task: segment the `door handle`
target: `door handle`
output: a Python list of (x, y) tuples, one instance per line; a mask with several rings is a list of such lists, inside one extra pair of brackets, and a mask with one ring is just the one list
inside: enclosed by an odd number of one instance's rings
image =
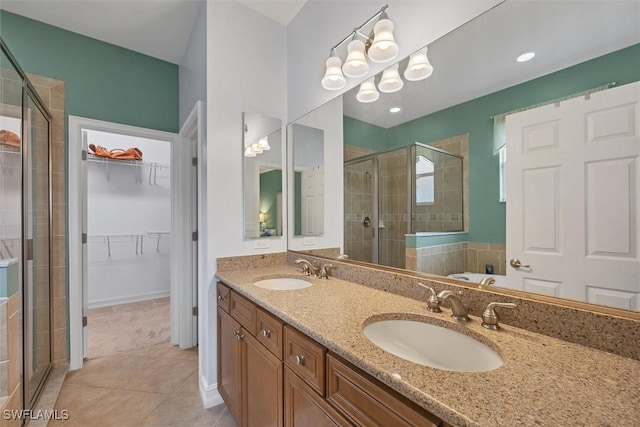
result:
[(530, 265), (522, 265), (521, 261), (519, 259), (515, 258), (513, 259), (511, 259), (510, 262), (511, 267), (516, 268), (530, 268)]

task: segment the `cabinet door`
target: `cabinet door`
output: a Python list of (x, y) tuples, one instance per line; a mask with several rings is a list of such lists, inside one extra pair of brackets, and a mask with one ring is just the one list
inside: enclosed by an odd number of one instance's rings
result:
[(339, 427), (351, 425), (334, 409), (291, 370), (285, 367), (285, 427)]
[(241, 414), (240, 410), (241, 398), (241, 342), (238, 338), (238, 334), (242, 333), (240, 325), (222, 310), (218, 309), (217, 313), (218, 357), (218, 389), (228, 408), (239, 426), (241, 423)]
[(252, 336), (244, 332), (242, 340), (242, 427), (250, 427), (275, 426), (279, 427), (283, 426), (283, 363)]

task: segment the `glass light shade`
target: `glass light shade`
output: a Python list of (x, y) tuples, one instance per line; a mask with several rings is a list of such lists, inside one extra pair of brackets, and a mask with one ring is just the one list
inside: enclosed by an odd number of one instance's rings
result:
[(427, 47), (411, 55), (409, 61), (407, 68), (404, 73), (404, 77), (409, 81), (417, 81), (425, 79), (429, 77), (433, 72), (433, 67), (430, 63), (427, 56)]
[(251, 151), (255, 154), (262, 154), (263, 150), (259, 147), (258, 143), (253, 143), (251, 146)]
[(270, 150), (270, 146), (267, 137), (262, 137), (258, 142), (258, 148), (264, 151)]
[(251, 146), (247, 146), (249, 147), (246, 147), (244, 154), (245, 157), (256, 157), (256, 153), (255, 153), (251, 150)]
[(392, 93), (401, 90), (404, 84), (404, 83), (399, 74), (398, 69), (398, 64), (394, 64), (394, 65), (388, 68), (383, 72), (382, 77), (378, 85), (379, 90), (384, 93)]
[(347, 45), (348, 55), (342, 68), (344, 75), (348, 77), (355, 78), (361, 77), (365, 75), (369, 72), (369, 66), (365, 54), (365, 44), (359, 40), (353, 40)]
[(359, 90), (356, 97), (359, 102), (365, 103), (369, 103), (374, 102), (379, 99), (380, 95), (375, 85), (375, 76), (370, 78), (361, 83)]
[(338, 90), (344, 88), (346, 84), (346, 79), (343, 74), (341, 69), (342, 63), (340, 58), (336, 56), (332, 56), (327, 59), (326, 64), (326, 71), (324, 76), (322, 80), (322, 85), (325, 89), (330, 90)]
[(394, 25), (392, 21), (388, 19), (381, 19), (374, 25), (374, 39), (368, 51), (368, 55), (371, 61), (378, 63), (382, 63), (387, 62), (395, 58), (399, 52), (399, 47), (394, 38), (393, 33)]

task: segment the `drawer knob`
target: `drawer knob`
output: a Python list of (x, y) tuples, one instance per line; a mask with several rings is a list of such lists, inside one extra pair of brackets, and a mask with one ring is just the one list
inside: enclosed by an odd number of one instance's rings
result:
[(226, 300), (225, 299), (226, 297), (220, 294), (219, 294), (217, 299), (220, 301)]
[(304, 365), (305, 363), (305, 359), (304, 355), (296, 355), (295, 358), (295, 363), (298, 365)]
[(263, 337), (269, 338), (271, 334), (271, 331), (267, 329), (263, 329), (261, 332)]
[(241, 332), (240, 330), (236, 331), (233, 331), (232, 335), (233, 334), (235, 336), (238, 341), (242, 340), (244, 337)]

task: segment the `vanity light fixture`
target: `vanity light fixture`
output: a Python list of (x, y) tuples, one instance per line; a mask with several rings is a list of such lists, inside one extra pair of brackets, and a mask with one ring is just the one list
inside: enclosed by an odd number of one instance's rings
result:
[(342, 68), (344, 75), (348, 77), (355, 78), (363, 77), (368, 73), (370, 68), (365, 55), (365, 44), (361, 40), (355, 39), (347, 45), (348, 55)]
[(399, 65), (395, 64), (390, 67), (384, 70), (380, 81), (378, 85), (379, 90), (384, 93), (392, 93), (401, 90), (404, 85), (404, 81), (400, 77), (398, 69)]
[(393, 33), (394, 25), (392, 21), (388, 19), (386, 12), (382, 11), (381, 18), (374, 26), (374, 39), (368, 51), (368, 55), (371, 61), (378, 63), (384, 63), (392, 60), (399, 54), (399, 46), (395, 41)]
[(251, 151), (255, 154), (262, 154), (263, 152), (263, 150), (259, 147), (258, 143), (253, 143), (251, 146)]
[(359, 90), (356, 97), (359, 102), (365, 103), (369, 103), (374, 102), (379, 99), (380, 95), (375, 85), (375, 76), (370, 78), (361, 83)]
[(324, 76), (322, 80), (322, 85), (325, 89), (330, 90), (338, 90), (344, 88), (346, 85), (346, 79), (343, 74), (341, 67), (342, 63), (341, 59), (337, 56), (335, 47), (332, 50), (332, 54), (326, 61), (326, 71)]
[(264, 138), (259, 139), (258, 144), (257, 143), (259, 149), (263, 151), (266, 151), (270, 150), (270, 146), (267, 137), (262, 137)]
[(428, 78), (433, 72), (433, 66), (431, 65), (427, 56), (427, 47), (425, 47), (410, 56), (409, 62), (403, 76), (409, 81), (419, 81)]
[(245, 157), (256, 157), (256, 153), (253, 152), (251, 146), (247, 146), (249, 147), (246, 147), (244, 154)]
[[(357, 78), (365, 76), (370, 68), (366, 58), (374, 62), (381, 63), (391, 61), (399, 54), (399, 46), (395, 41), (393, 33), (394, 25), (385, 12), (389, 5), (385, 5), (379, 11), (331, 48), (331, 53), (326, 62), (326, 71), (321, 82), (323, 87), (328, 90), (340, 90), (346, 86), (346, 77)], [(337, 53), (337, 49), (350, 39), (347, 49), (348, 54), (343, 67), (342, 62)], [(363, 28), (373, 22), (377, 17), (378, 20), (373, 27), (373, 39), (367, 34), (362, 33)], [(364, 38), (366, 42), (361, 41), (358, 37)]]
[(517, 57), (517, 62), (526, 62), (534, 58), (535, 57), (535, 53), (533, 52), (527, 52)]

